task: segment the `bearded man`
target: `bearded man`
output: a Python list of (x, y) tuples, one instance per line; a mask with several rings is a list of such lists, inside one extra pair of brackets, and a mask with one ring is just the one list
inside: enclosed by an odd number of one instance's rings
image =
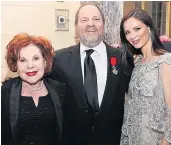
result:
[[(105, 21), (103, 13), (97, 5), (91, 3), (87, 3), (79, 8), (75, 16), (75, 25), (80, 42), (76, 45), (61, 49), (57, 51), (54, 57), (54, 62), (52, 72), (48, 77), (51, 77), (52, 79), (61, 81), (65, 83), (67, 87), (66, 98), (61, 98), (63, 110), (63, 129), (61, 145), (119, 145), (120, 141), (121, 129), (123, 121), (124, 105), (124, 97), (127, 90), (133, 66), (133, 58), (128, 56), (128, 60), (129, 64), (124, 64), (121, 59), (122, 55), (128, 55), (123, 53), (123, 49), (114, 48), (108, 45), (103, 41), (104, 35), (104, 25)], [(1, 81), (4, 80), (7, 74), (5, 72), (4, 76)], [(166, 47), (170, 48), (170, 42)], [(118, 48), (118, 45), (114, 46)]]
[(100, 9), (94, 4), (86, 4), (81, 6), (78, 10), (75, 17), (75, 25), (80, 41), (77, 45), (58, 50), (54, 58), (54, 63), (52, 72), (50, 76), (53, 79), (59, 80), (65, 83), (67, 87), (67, 92), (65, 100), (63, 104), (63, 126), (62, 145), (119, 145), (121, 132), (121, 128), (123, 120), (124, 106), (124, 95), (127, 90), (132, 68), (125, 68), (121, 60), (122, 52), (121, 54), (121, 49), (114, 48), (108, 45), (103, 41), (104, 35), (104, 22), (105, 24), (104, 16)]

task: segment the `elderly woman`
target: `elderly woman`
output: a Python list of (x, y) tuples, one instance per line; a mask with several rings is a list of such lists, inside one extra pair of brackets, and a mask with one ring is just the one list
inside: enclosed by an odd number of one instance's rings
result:
[(38, 37), (30, 36), (26, 33), (22, 33), (17, 35), (11, 40), (7, 46), (7, 52), (6, 57), (8, 66), (10, 70), (14, 72), (18, 72), (19, 77), (11, 79), (5, 81), (1, 89), (1, 98), (2, 96), (1, 105), (1, 112), (2, 141), (2, 145), (58, 145), (61, 137), (62, 125), (62, 112), (61, 103), (63, 100), (65, 93), (65, 85), (59, 82), (49, 79), (45, 77), (51, 70), (52, 66), (53, 54), (54, 51), (49, 41), (42, 37)]

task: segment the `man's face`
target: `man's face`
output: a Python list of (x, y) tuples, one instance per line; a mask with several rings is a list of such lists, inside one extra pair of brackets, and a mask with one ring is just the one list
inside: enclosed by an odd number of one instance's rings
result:
[(80, 42), (84, 45), (90, 48), (92, 48), (96, 46), (103, 40), (104, 32), (104, 25), (101, 14), (97, 7), (96, 7), (92, 5), (87, 5), (83, 7), (82, 7), (79, 12), (78, 17), (78, 21), (76, 25), (78, 35), (80, 39)]

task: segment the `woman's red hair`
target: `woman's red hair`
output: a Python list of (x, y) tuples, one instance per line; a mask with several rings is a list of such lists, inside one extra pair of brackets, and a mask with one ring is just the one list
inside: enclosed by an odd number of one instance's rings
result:
[(52, 68), (52, 64), (53, 60), (54, 50), (50, 42), (50, 41), (43, 37), (41, 37), (31, 36), (26, 33), (20, 33), (16, 35), (13, 38), (6, 47), (7, 49), (7, 51), (6, 58), (9, 69), (13, 72), (17, 72), (17, 62), (20, 56), (19, 55), (22, 48), (27, 46), (31, 44), (34, 45), (39, 48), (41, 52), (43, 57), (45, 60), (47, 64), (46, 66), (45, 73), (49, 73), (50, 72)]

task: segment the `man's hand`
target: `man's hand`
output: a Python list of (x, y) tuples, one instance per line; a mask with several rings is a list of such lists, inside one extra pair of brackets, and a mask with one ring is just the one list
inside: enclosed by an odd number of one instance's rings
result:
[(166, 42), (171, 41), (171, 39), (168, 37), (164, 35), (163, 35), (159, 37), (161, 42)]
[(115, 48), (120, 48), (122, 46), (119, 44), (112, 44), (114, 45), (110, 45)]

